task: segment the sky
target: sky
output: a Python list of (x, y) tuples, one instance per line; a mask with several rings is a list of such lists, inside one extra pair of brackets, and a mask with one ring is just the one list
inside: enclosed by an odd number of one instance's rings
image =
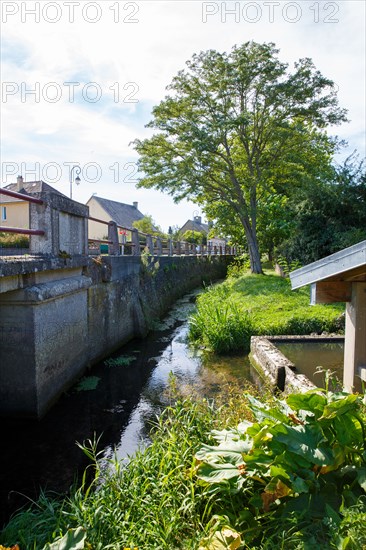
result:
[(172, 197), (155, 190), (137, 189), (136, 153), (131, 144), (133, 140), (151, 136), (153, 131), (144, 127), (151, 119), (151, 111), (167, 94), (166, 86), (194, 53), (210, 49), (229, 52), (233, 46), (252, 40), (259, 42), (274, 42), (280, 50), (279, 58), (291, 68), (299, 58), (310, 57), (321, 72), (337, 84), (340, 106), (347, 108), (350, 122), (330, 129), (330, 133), (349, 142), (338, 162), (357, 149), (361, 158), (366, 156), (365, 141), (365, 33), (366, 4), (363, 0), (309, 1), (264, 0), (233, 2), (187, 0), (99, 1), (1, 1), (1, 185), (14, 182), (20, 173), (26, 181), (42, 179), (66, 195), (70, 194), (70, 176), (74, 179), (77, 170), (71, 171), (73, 166), (80, 166), (81, 185), (73, 184), (73, 199), (85, 203), (94, 193), (98, 196), (130, 204), (137, 200), (142, 213), (150, 215), (166, 231), (169, 226), (182, 226), (186, 220), (201, 213), (197, 205), (189, 202), (174, 203)]

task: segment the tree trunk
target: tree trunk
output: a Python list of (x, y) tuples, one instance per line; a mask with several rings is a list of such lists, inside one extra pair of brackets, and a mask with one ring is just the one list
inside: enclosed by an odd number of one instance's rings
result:
[(263, 274), (261, 263), (261, 259), (256, 232), (256, 231), (251, 225), (249, 217), (241, 212), (238, 212), (238, 214), (244, 229), (247, 242), (250, 261), (250, 269), (253, 274)]
[(248, 245), (250, 261), (251, 271), (254, 274), (263, 274), (261, 263), (260, 252), (259, 254), (258, 246), (255, 246), (254, 243), (249, 243), (249, 241), (248, 240)]
[(253, 231), (251, 227), (244, 226), (248, 247), (250, 262), (250, 269), (253, 274), (263, 274), (261, 263), (261, 258), (258, 244), (256, 236)]
[(273, 262), (274, 256), (274, 246), (272, 243), (269, 247), (268, 252), (268, 260), (269, 262)]

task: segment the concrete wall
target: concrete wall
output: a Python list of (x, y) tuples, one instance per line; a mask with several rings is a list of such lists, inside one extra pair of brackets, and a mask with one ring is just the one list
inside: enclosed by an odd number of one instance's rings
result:
[(295, 366), (276, 346), (276, 342), (327, 342), (341, 339), (337, 336), (308, 336), (304, 335), (298, 336), (251, 336), (251, 342), (250, 361), (259, 377), (258, 381), (273, 390), (280, 390), (286, 394), (294, 392), (304, 392), (310, 390), (317, 388), (306, 376), (297, 372)]
[(177, 298), (202, 283), (224, 278), (229, 257), (165, 257), (144, 259), (131, 257), (117, 257), (58, 259), (45, 259), (34, 262), (8, 262), (2, 269), (0, 293), (0, 414), (27, 417), (41, 417), (64, 390), (80, 376), (86, 368), (109, 354), (134, 337), (143, 337), (153, 325), (155, 320), (164, 314)]

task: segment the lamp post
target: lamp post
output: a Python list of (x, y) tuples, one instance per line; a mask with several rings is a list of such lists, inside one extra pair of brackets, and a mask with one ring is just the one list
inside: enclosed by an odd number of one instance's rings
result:
[(80, 172), (81, 174), (81, 168), (78, 166), (76, 165), (72, 167), (70, 171), (70, 199), (72, 199), (72, 191), (73, 175), (74, 169), (76, 174), (75, 182), (78, 186), (80, 184), (81, 180), (79, 176)]

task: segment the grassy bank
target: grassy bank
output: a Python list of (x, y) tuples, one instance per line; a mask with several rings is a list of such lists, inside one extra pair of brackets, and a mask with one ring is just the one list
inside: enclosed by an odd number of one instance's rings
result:
[(18, 543), (20, 550), (50, 550), (46, 544), (66, 534), (67, 530), (82, 527), (86, 533), (85, 546), (66, 546), (61, 548), (99, 550), (105, 549), (122, 550), (126, 548), (173, 550), (177, 549), (192, 550), (198, 548), (200, 538), (206, 534), (212, 520), (213, 508), (216, 500), (208, 488), (197, 483), (194, 455), (203, 440), (213, 442), (213, 438), (207, 435), (210, 430), (223, 427), (228, 423), (238, 422), (240, 418), (248, 416), (249, 412), (240, 392), (223, 383), (221, 400), (226, 403), (178, 398), (173, 386), (174, 403), (162, 413), (152, 430), (152, 444), (143, 451), (137, 452), (126, 467), (113, 460), (109, 461), (109, 467), (100, 466), (94, 444), (89, 441), (83, 449), (91, 459), (94, 481), (88, 484), (86, 475), (80, 488), (73, 488), (69, 497), (57, 498), (57, 495), (44, 495), (28, 509), (20, 512), (13, 517), (0, 535), (0, 545), (7, 547)]
[(306, 334), (328, 332), (340, 332), (343, 328), (343, 320), (344, 304), (335, 304), (310, 306), (309, 288), (303, 288), (295, 291), (291, 291), (290, 280), (282, 278), (269, 271), (266, 275), (254, 275), (247, 273), (237, 277), (228, 277), (223, 283), (209, 288), (198, 297), (197, 304), (197, 311), (190, 319), (190, 338), (218, 353), (225, 353), (241, 350), (248, 352), (250, 345), (250, 336), (256, 335)]
[[(361, 400), (353, 396), (313, 393), (305, 396), (287, 398), (287, 404), (281, 404), (269, 395), (258, 395), (258, 390), (249, 386), (247, 394), (223, 383), (222, 403), (198, 399), (179, 399), (162, 414), (154, 427), (151, 446), (135, 455), (125, 468), (111, 460), (109, 470), (99, 465), (94, 445), (89, 443), (84, 450), (90, 455), (95, 480), (91, 484), (86, 481), (67, 498), (41, 497), (37, 503), (14, 516), (0, 536), (0, 548), (19, 543), (20, 550), (122, 550), (129, 547), (144, 550), (267, 550), (278, 549), (295, 550), (315, 548), (326, 550), (366, 548), (365, 451), (365, 413)], [(314, 438), (315, 432), (321, 436), (318, 447), (309, 446), (309, 438)], [(69, 530), (70, 544), (55, 542)], [(314, 418), (302, 415), (300, 408), (312, 411)], [(327, 476), (318, 465), (329, 462)], [(265, 406), (253, 398), (253, 394), (265, 400)], [(289, 414), (289, 403), (294, 411)], [(242, 463), (245, 456), (248, 464)], [(284, 447), (280, 454), (279, 445)]]

